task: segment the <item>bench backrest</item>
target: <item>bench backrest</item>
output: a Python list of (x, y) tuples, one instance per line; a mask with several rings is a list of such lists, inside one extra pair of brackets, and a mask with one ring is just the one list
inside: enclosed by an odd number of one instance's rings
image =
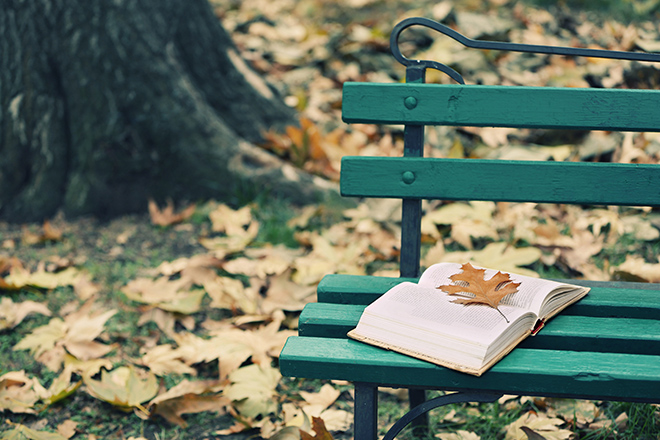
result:
[[(424, 68), (439, 68), (435, 62), (412, 61), (403, 58), (407, 64), (407, 84), (346, 83), (343, 89), (343, 120), (349, 123), (404, 124), (404, 157), (344, 157), (341, 169), (341, 191), (344, 196), (395, 198), (403, 198), (402, 237), (400, 270), (403, 277), (415, 277), (419, 275), (421, 199), (458, 200), (474, 200), (641, 206), (660, 206), (660, 169), (657, 165), (577, 162), (550, 162), (461, 159), (423, 159), (424, 125), (434, 125), (629, 131), (660, 131), (660, 90), (590, 89), (566, 88), (424, 84)], [(541, 46), (513, 45), (509, 43), (491, 43), (515, 46), (512, 50), (531, 52)], [(557, 53), (556, 49), (567, 50), (571, 48), (542, 48), (542, 53)], [(604, 51), (616, 58), (624, 58), (627, 53)], [(394, 48), (402, 28), (392, 34), (392, 44)], [(416, 24), (428, 25), (428, 19), (402, 27)], [(605, 56), (596, 51), (588, 56)], [(440, 65), (445, 72), (448, 67)]]

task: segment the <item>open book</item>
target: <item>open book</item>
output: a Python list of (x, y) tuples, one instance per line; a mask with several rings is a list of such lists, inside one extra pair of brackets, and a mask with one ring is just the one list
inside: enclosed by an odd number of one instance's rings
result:
[[(461, 285), (462, 281), (454, 282), (450, 277), (463, 272), (462, 265), (454, 263), (438, 263), (425, 270), (418, 283), (403, 282), (389, 290), (365, 309), (356, 328), (349, 332), (347, 336), (360, 341), (405, 354), (460, 371), (479, 376), (507, 354), (526, 337), (536, 331), (550, 318), (588, 293), (589, 288), (508, 273), (510, 280), (518, 284), (516, 292), (503, 297), (496, 308), (481, 304), (461, 304), (454, 302), (459, 298), (469, 298), (475, 295), (467, 293), (450, 295), (439, 289), (440, 286)], [(490, 280), (498, 271), (485, 268), (484, 279)]]

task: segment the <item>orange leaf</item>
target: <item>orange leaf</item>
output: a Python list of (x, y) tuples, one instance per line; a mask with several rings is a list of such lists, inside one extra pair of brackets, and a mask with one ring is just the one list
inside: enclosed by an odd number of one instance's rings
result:
[(326, 428), (323, 420), (319, 417), (312, 417), (312, 429), (315, 434), (314, 436), (304, 431), (300, 430), (301, 440), (333, 440), (333, 438)]
[(470, 263), (466, 263), (461, 266), (462, 273), (454, 274), (450, 278), (454, 285), (442, 285), (437, 288), (451, 295), (463, 296), (465, 293), (474, 295), (474, 297), (466, 297), (454, 300), (454, 303), (470, 305), (471, 304), (484, 304), (494, 308), (508, 320), (499, 309), (498, 305), (503, 298), (510, 294), (516, 293), (520, 283), (513, 283), (509, 275), (498, 271), (491, 279), (485, 280), (485, 269), (476, 269)]
[(148, 208), (152, 224), (163, 226), (168, 226), (176, 223), (180, 223), (192, 216), (195, 210), (195, 204), (189, 206), (179, 213), (175, 213), (172, 200), (168, 200), (166, 206), (161, 210), (153, 199), (148, 200)]

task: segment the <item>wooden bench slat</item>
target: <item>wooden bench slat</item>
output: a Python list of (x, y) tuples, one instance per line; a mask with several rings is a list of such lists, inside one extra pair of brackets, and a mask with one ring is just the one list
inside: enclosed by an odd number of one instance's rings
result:
[(510, 353), (481, 377), (476, 377), (434, 365), (430, 363), (348, 339), (303, 337), (297, 336), (288, 338), (280, 359), (280, 370), (284, 376), (343, 380), (373, 383), (383, 386), (421, 387), (448, 390), (477, 389), (498, 391), (509, 394), (553, 396), (603, 400), (660, 402), (660, 363), (657, 356), (611, 353), (541, 350), (519, 348)]
[(399, 157), (346, 157), (342, 159), (341, 192), (344, 196), (394, 198), (457, 200), (472, 200), (609, 205), (637, 205), (660, 206), (660, 169), (659, 165), (598, 163), (503, 161), (498, 160), (413, 158)]
[[(644, 283), (604, 282), (581, 280), (561, 280), (570, 283), (591, 287), (591, 292), (577, 303), (562, 311), (562, 315), (578, 315), (600, 317), (623, 317), (641, 319), (660, 319), (660, 292), (657, 284)], [(323, 278), (318, 287), (318, 302), (344, 304), (368, 305), (400, 281), (406, 280), (415, 282), (415, 279), (390, 278), (373, 276), (332, 274)]]
[[(660, 354), (660, 316), (655, 319), (607, 318), (561, 314), (550, 320), (537, 336), (528, 338), (519, 347), (539, 349), (588, 351), (646, 354)], [(336, 338), (346, 338), (346, 333), (356, 326), (365, 306), (357, 305), (343, 305), (320, 303), (308, 304), (301, 315), (299, 321), (299, 336), (306, 336)]]
[[(598, 89), (509, 86), (451, 85), (425, 84), (386, 84), (346, 82), (343, 87), (343, 121), (350, 123), (404, 124), (463, 126), (473, 126), (628, 131), (660, 131), (660, 114), (656, 111), (660, 105), (660, 91), (652, 90)], [(416, 105), (409, 99), (414, 98)]]
[(368, 304), (393, 287), (403, 281), (417, 282), (418, 278), (400, 278), (357, 275), (330, 274), (323, 277), (317, 287), (317, 297), (319, 302), (350, 304)]

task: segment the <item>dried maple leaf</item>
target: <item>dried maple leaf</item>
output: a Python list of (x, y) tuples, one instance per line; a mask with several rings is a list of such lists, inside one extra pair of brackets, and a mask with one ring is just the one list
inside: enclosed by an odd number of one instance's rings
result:
[(262, 366), (256, 364), (252, 364), (245, 367), (240, 368), (229, 375), (230, 385), (225, 388), (224, 392), (224, 396), (231, 400), (241, 416), (252, 419), (262, 416), (266, 416), (277, 411), (277, 399), (278, 395), (276, 389), (281, 378), (279, 370), (268, 365)]
[(79, 360), (84, 361), (102, 357), (115, 348), (95, 341), (95, 339), (103, 332), (106, 321), (115, 314), (117, 310), (91, 312), (92, 302), (88, 302), (77, 311), (69, 314), (64, 319), (58, 318), (52, 318), (47, 325), (38, 327), (16, 344), (12, 350), (29, 350), (35, 359), (54, 371), (59, 371), (67, 351)]
[(230, 400), (224, 396), (217, 393), (222, 387), (219, 381), (190, 381), (184, 380), (166, 392), (155, 397), (149, 404), (150, 416), (159, 415), (172, 423), (184, 428), (187, 427), (187, 423), (181, 416), (185, 414), (197, 413), (207, 411), (214, 411), (218, 413), (224, 413), (226, 407), (230, 404)]
[(20, 323), (28, 315), (36, 312), (50, 317), (51, 313), (46, 304), (28, 300), (18, 303), (14, 303), (9, 297), (3, 297), (0, 301), (0, 330), (14, 327)]
[(312, 417), (312, 428), (315, 434), (314, 436), (304, 431), (300, 430), (301, 440), (332, 440), (333, 438), (331, 434), (328, 431), (322, 419), (318, 417)]
[(122, 366), (110, 372), (104, 371), (101, 374), (101, 380), (95, 380), (88, 377), (84, 377), (84, 381), (87, 388), (87, 392), (92, 396), (96, 398), (107, 402), (119, 409), (127, 412), (135, 408), (141, 411), (145, 414), (149, 413), (141, 404), (153, 398), (158, 393), (158, 382), (156, 376), (150, 373), (145, 373), (141, 374), (138, 370), (131, 366), (126, 367)]
[(43, 431), (35, 430), (21, 424), (13, 423), (8, 420), (7, 423), (14, 428), (4, 432), (1, 438), (3, 440), (15, 439), (20, 440), (24, 439), (37, 440), (67, 440), (67, 437), (60, 434), (47, 431)]
[(507, 317), (499, 310), (498, 305), (503, 298), (509, 294), (516, 293), (520, 283), (514, 283), (508, 274), (499, 271), (488, 280), (485, 280), (485, 269), (476, 269), (470, 263), (466, 263), (461, 266), (462, 273), (454, 274), (450, 278), (454, 285), (442, 285), (437, 288), (451, 295), (473, 294), (475, 297), (466, 297), (457, 299), (453, 301), (454, 303), (470, 305), (471, 304), (484, 304), (494, 308), (508, 321)]
[(166, 207), (161, 210), (153, 199), (148, 200), (148, 208), (152, 224), (160, 226), (168, 226), (176, 223), (180, 223), (192, 216), (196, 208), (194, 204), (187, 207), (179, 213), (174, 213), (174, 206), (172, 200), (168, 200)]

